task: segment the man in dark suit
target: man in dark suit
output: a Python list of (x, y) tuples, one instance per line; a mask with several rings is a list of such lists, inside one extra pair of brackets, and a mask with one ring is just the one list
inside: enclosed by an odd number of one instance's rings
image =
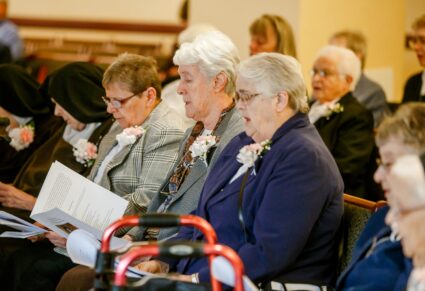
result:
[(344, 181), (346, 193), (364, 197), (366, 190), (367, 166), (370, 160), (374, 146), (373, 133), (373, 117), (352, 95), (350, 91), (354, 88), (360, 74), (360, 62), (353, 52), (347, 49), (335, 46), (326, 46), (320, 52), (314, 64), (312, 73), (313, 101), (309, 115), (310, 120), (316, 127), (325, 143), (335, 159)]
[[(373, 114), (375, 127), (377, 127), (384, 116), (390, 113), (386, 100), (386, 96), (385, 93), (380, 85), (366, 76), (362, 71), (359, 79), (352, 93), (357, 100), (367, 109)], [(337, 32), (330, 38), (329, 43), (335, 45), (347, 48), (353, 51), (360, 60), (362, 69), (364, 69), (367, 51), (366, 39), (362, 33), (358, 31), (345, 30)]]
[[(425, 14), (415, 20), (412, 26), (414, 32), (412, 36), (409, 40), (409, 45), (415, 52), (418, 59), (419, 63), (422, 67), (425, 67)], [(403, 99), (402, 101), (403, 103), (411, 101), (425, 101), (425, 70), (410, 77), (407, 81), (404, 90)]]

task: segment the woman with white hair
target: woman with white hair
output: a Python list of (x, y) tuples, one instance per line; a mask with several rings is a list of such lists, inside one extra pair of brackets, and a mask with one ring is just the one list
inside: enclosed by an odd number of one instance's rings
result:
[(354, 195), (364, 197), (366, 193), (367, 167), (374, 149), (373, 130), (373, 117), (353, 96), (351, 92), (357, 83), (361, 70), (360, 62), (353, 52), (347, 49), (335, 46), (326, 46), (320, 50), (313, 66), (312, 73), (313, 102), (309, 115), (309, 119), (316, 127), (325, 143), (335, 159), (345, 184), (344, 192)]
[[(299, 64), (294, 58), (276, 53), (263, 53), (252, 57), (240, 63), (236, 83), (236, 93), (237, 107), (243, 116), (245, 131), (234, 138), (223, 151), (208, 176), (203, 188), (198, 206), (194, 213), (208, 220), (216, 231), (219, 242), (235, 249), (243, 261), (247, 275), (257, 283), (274, 280), (283, 283), (306, 283), (330, 286), (335, 278), (338, 243), (337, 234), (343, 211), (342, 198), (343, 184), (334, 160), (315, 129), (309, 122), (306, 113), (308, 109), (306, 90)], [(205, 282), (210, 278), (206, 259), (183, 259), (176, 262), (168, 261), (170, 270), (185, 274), (178, 277), (182, 280)], [(182, 228), (175, 239), (203, 240), (203, 234), (191, 228)], [(139, 268), (153, 272), (162, 272), (165, 264), (155, 260), (139, 264)]]

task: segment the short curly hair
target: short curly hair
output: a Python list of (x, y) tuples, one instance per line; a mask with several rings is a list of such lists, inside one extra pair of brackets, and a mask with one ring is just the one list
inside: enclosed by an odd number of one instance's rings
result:
[(385, 118), (377, 129), (376, 140), (377, 145), (380, 146), (387, 142), (392, 137), (397, 136), (402, 138), (403, 143), (404, 143), (418, 149), (419, 153), (425, 153), (425, 104), (418, 102), (410, 102), (400, 106), (393, 116)]

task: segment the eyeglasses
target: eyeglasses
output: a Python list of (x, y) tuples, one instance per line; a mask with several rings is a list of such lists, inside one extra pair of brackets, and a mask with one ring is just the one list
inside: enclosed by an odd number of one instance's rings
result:
[(416, 45), (424, 46), (425, 48), (425, 37), (423, 36), (410, 36), (408, 39), (408, 46), (412, 49), (414, 49)]
[(102, 96), (103, 101), (108, 105), (111, 104), (115, 109), (119, 109), (122, 108), (125, 103), (130, 99), (140, 94), (141, 93), (136, 93), (132, 95), (124, 98), (114, 97), (110, 97)]
[(322, 70), (312, 69), (310, 72), (311, 77), (314, 77), (315, 75), (319, 75), (319, 77), (324, 78), (326, 78), (333, 75), (339, 75), (339, 73), (331, 72), (326, 70)]
[(261, 93), (255, 93), (251, 94), (236, 92), (235, 96), (235, 100), (236, 102), (240, 101), (243, 102), (247, 102), (251, 100), (251, 99), (261, 95)]

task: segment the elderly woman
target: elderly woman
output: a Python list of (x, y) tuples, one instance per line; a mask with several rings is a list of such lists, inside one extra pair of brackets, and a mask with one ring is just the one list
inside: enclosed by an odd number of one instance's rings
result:
[(249, 48), (250, 50), (250, 55), (254, 55), (263, 52), (276, 52), (291, 56), (296, 57), (296, 50), (294, 34), (290, 25), (285, 19), (278, 15), (264, 14), (250, 25), (250, 30), (251, 40)]
[[(353, 253), (353, 259), (339, 279), (337, 288), (343, 290), (402, 290), (406, 288), (407, 280), (412, 268), (412, 262), (403, 255), (397, 225), (393, 224), (394, 214), (398, 209), (395, 198), (398, 194), (390, 186), (390, 169), (397, 159), (405, 155), (421, 153), (425, 151), (425, 104), (405, 104), (398, 109), (394, 116), (384, 119), (378, 128), (376, 136), (376, 140), (381, 158), (381, 163), (375, 174), (375, 180), (382, 186), (391, 208), (385, 206), (372, 216), (359, 239)], [(390, 216), (387, 220), (391, 225), (385, 225), (385, 218), (388, 212)], [(403, 199), (408, 200), (408, 196)]]
[(0, 117), (9, 119), (10, 123), (6, 131), (6, 136), (0, 136), (0, 182), (5, 183), (11, 183), (27, 160), (36, 149), (44, 143), (62, 126), (62, 122), (53, 116), (53, 112), (50, 100), (42, 96), (38, 90), (38, 85), (24, 69), (15, 65), (2, 65), (0, 68)]
[[(200, 193), (209, 169), (213, 167), (220, 154), (231, 139), (243, 130), (242, 119), (232, 100), (235, 92), (236, 66), (239, 61), (237, 48), (227, 36), (217, 30), (206, 33), (201, 33), (191, 44), (184, 44), (176, 53), (174, 57), (175, 64), (179, 66), (179, 72), (182, 77), (177, 89), (180, 96), (185, 101), (187, 114), (197, 121), (195, 126), (186, 132), (185, 137), (180, 146), (178, 160), (174, 167), (168, 174), (159, 192), (153, 199), (147, 212), (169, 212), (181, 214), (191, 213), (197, 206)], [(94, 280), (94, 272), (85, 266), (78, 266), (67, 272), (62, 278), (56, 290), (83, 290), (92, 288)], [(165, 239), (178, 233), (178, 228), (146, 228), (142, 227), (131, 230), (128, 234), (131, 240), (146, 240)], [(191, 147), (201, 138), (215, 138), (217, 143), (210, 147), (205, 154), (205, 159), (202, 155), (193, 157)], [(219, 79), (221, 83), (216, 83)], [(217, 86), (212, 86), (215, 82)]]
[[(160, 99), (161, 89), (156, 67), (156, 63), (153, 58), (130, 54), (122, 54), (107, 68), (102, 82), (107, 94), (102, 98), (107, 105), (107, 111), (112, 114), (116, 121), (107, 135), (103, 138), (99, 148), (98, 156), (88, 178), (130, 201), (127, 212), (140, 214), (145, 212), (151, 200), (157, 193), (164, 179), (164, 173), (168, 172), (176, 161), (179, 143), (183, 135), (182, 122), (177, 113), (173, 111)], [(19, 251), (9, 260), (10, 274), (3, 277), (5, 284), (9, 290), (49, 290), (54, 289), (63, 273), (75, 265), (67, 258), (54, 252), (43, 242)], [(56, 246), (65, 247), (66, 240), (50, 231), (46, 236)]]
[[(343, 211), (342, 198), (343, 184), (335, 162), (314, 127), (309, 122), (306, 113), (308, 109), (305, 87), (300, 68), (296, 60), (290, 57), (275, 53), (264, 53), (250, 58), (239, 65), (236, 86), (236, 101), (244, 120), (245, 132), (238, 135), (228, 144), (211, 170), (204, 185), (195, 214), (208, 220), (217, 232), (219, 242), (228, 245), (237, 251), (243, 261), (247, 275), (257, 283), (272, 281), (331, 285), (335, 277), (338, 243), (337, 234)], [(207, 261), (202, 259), (182, 260), (170, 263), (170, 269), (182, 273), (180, 279), (205, 282), (209, 279)], [(183, 227), (175, 239), (203, 240), (203, 235), (198, 231)], [(138, 268), (156, 272), (160, 271), (163, 264), (157, 261), (141, 263)]]
[(67, 126), (52, 133), (50, 139), (41, 146), (26, 162), (14, 181), (13, 185), (0, 184), (0, 200), (3, 206), (31, 211), (52, 162), (58, 161), (82, 175), (87, 176), (91, 168), (90, 161), (79, 158), (74, 151), (82, 146), (98, 145), (101, 139), (108, 131), (112, 123), (111, 115), (106, 112), (106, 107), (101, 98), (105, 92), (101, 84), (103, 69), (88, 63), (71, 63), (50, 74), (42, 87), (48, 94), (55, 105), (54, 113), (65, 121)]
[[(77, 145), (80, 139), (88, 140), (94, 144), (98, 143), (102, 136), (106, 134), (112, 123), (111, 117), (106, 111), (106, 106), (101, 99), (104, 91), (101, 85), (103, 70), (96, 66), (86, 63), (74, 63), (67, 65), (51, 74), (40, 89), (52, 97), (52, 100), (55, 104), (55, 114), (63, 119), (68, 124), (56, 129), (56, 133), (51, 131), (49, 139), (34, 152), (27, 160), (15, 180), (14, 185), (0, 184), (0, 199), (3, 210), (28, 220), (30, 214), (48, 171), (52, 162), (57, 160), (81, 174), (87, 175), (91, 167), (87, 164), (79, 163), (73, 153), (73, 147)], [(4, 263), (9, 254), (18, 248), (31, 245), (28, 240), (0, 238), (0, 274)], [(1, 227), (0, 232), (4, 231), (6, 227)]]
[(313, 102), (309, 115), (310, 122), (314, 124), (325, 143), (335, 159), (343, 179), (346, 193), (363, 197), (366, 195), (366, 184), (368, 165), (371, 159), (374, 147), (373, 126), (373, 117), (351, 94), (360, 74), (360, 62), (353, 52), (347, 49), (335, 46), (326, 46), (320, 50), (313, 66), (312, 72)]

